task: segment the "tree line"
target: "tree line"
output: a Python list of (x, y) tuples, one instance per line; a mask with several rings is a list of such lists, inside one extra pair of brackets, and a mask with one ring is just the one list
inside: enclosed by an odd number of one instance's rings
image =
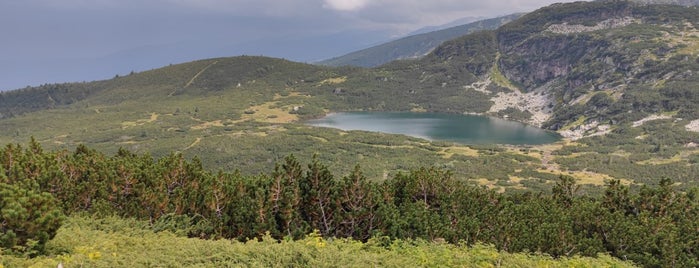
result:
[(364, 176), (359, 166), (345, 176), (337, 177), (316, 157), (305, 166), (289, 155), (269, 173), (246, 177), (237, 172), (207, 172), (198, 159), (187, 160), (182, 154), (175, 153), (156, 159), (147, 154), (137, 155), (121, 148), (113, 157), (79, 145), (75, 150), (44, 151), (33, 138), (28, 145), (10, 144), (0, 150), (0, 246), (9, 251), (31, 251), (33, 255), (40, 254), (43, 246), (56, 232), (64, 216), (76, 213), (148, 220), (154, 228), (206, 239), (235, 239), (244, 241), (270, 235), (277, 239), (300, 239), (315, 230), (324, 237), (346, 237), (364, 241), (374, 237), (393, 239), (420, 239), (470, 244), (486, 243), (509, 252), (542, 252), (553, 256), (594, 255), (606, 252), (616, 257), (650, 267), (690, 267), (699, 265), (699, 198), (697, 188), (683, 192), (673, 189), (672, 180), (662, 179), (655, 187), (643, 187), (635, 193), (617, 180), (608, 181), (602, 197), (580, 196), (573, 177), (561, 176), (550, 193), (501, 194), (483, 187), (472, 186), (457, 178), (447, 170), (436, 168), (422, 168), (399, 174), (383, 181), (371, 180)]

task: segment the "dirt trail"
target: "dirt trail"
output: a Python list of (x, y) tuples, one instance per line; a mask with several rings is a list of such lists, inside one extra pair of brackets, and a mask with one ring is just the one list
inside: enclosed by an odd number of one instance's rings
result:
[(192, 84), (198, 77), (199, 76), (205, 71), (212, 66), (218, 63), (218, 61), (214, 61), (214, 62), (210, 64), (205, 67), (192, 77), (184, 87), (185, 88), (186, 88)]
[(200, 143), (202, 139), (201, 137), (198, 137), (194, 142), (182, 150), (185, 151), (192, 148), (193, 147)]

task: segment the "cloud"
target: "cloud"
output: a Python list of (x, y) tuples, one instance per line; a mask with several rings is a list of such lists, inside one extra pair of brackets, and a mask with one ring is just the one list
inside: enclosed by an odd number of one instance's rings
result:
[(325, 0), (323, 7), (335, 10), (342, 11), (354, 11), (359, 10), (367, 6), (369, 2), (368, 0)]
[(557, 2), (569, 2), (573, 0), (503, 0), (495, 1), (473, 0), (313, 0), (59, 0), (22, 0), (33, 5), (67, 10), (106, 11), (130, 10), (135, 11), (170, 12), (174, 15), (195, 13), (204, 15), (209, 14), (257, 18), (285, 18), (297, 20), (317, 20), (320, 27), (326, 24), (338, 25), (344, 28), (357, 28), (392, 29), (400, 32), (427, 26), (444, 24), (465, 17), (492, 17), (517, 12), (530, 11)]
[(378, 26), (392, 27), (403, 31), (431, 25), (441, 25), (465, 17), (492, 17), (519, 12), (527, 12), (557, 2), (572, 2), (572, 0), (504, 0), (494, 1), (472, 0), (434, 0), (430, 1), (418, 0), (375, 0), (355, 10), (354, 16), (365, 23)]

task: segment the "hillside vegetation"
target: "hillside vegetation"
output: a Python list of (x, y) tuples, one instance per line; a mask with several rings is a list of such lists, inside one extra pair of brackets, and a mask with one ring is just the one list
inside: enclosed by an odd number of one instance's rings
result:
[(324, 239), (314, 233), (301, 240), (286, 240), (278, 241), (268, 236), (261, 239), (242, 242), (227, 240), (205, 240), (184, 237), (168, 231), (152, 231), (152, 227), (146, 222), (111, 217), (100, 219), (79, 216), (69, 218), (53, 240), (48, 245), (51, 255), (28, 259), (2, 254), (0, 267), (56, 267), (59, 263), (66, 267), (142, 267), (146, 266), (171, 267), (185, 266), (194, 267), (365, 267), (432, 267), (436, 266), (459, 267), (489, 267), (493, 266), (514, 267), (635, 267), (627, 262), (623, 262), (605, 255), (595, 258), (577, 256), (557, 259), (539, 254), (510, 253), (499, 251), (493, 247), (481, 244), (471, 246), (414, 240), (397, 240), (391, 241), (377, 237), (365, 242), (348, 239)]
[[(199, 155), (208, 169), (235, 170), (243, 162), (242, 174), (254, 174), (273, 168), (273, 163), (292, 153), (307, 162), (314, 153), (341, 172), (352, 171), (351, 163), (361, 163), (370, 179), (381, 180), (397, 172), (419, 167), (425, 163), (452, 168), (458, 177), (492, 187), (550, 189), (551, 176), (569, 174), (591, 185), (602, 185), (605, 179), (615, 178), (636, 185), (657, 182), (657, 178), (671, 178), (686, 188), (697, 185), (699, 122), (696, 88), (699, 66), (696, 45), (699, 35), (695, 27), (699, 13), (696, 7), (641, 5), (623, 1), (597, 1), (553, 5), (528, 14), (494, 31), (481, 31), (446, 42), (422, 59), (397, 61), (372, 69), (349, 67), (335, 68), (310, 65), (269, 58), (248, 56), (202, 60), (97, 82), (48, 85), (0, 93), (0, 143), (24, 143), (31, 135), (48, 148), (74, 148), (82, 143), (104, 152), (116, 153), (120, 147), (160, 157), (179, 150), (188, 158)], [(492, 151), (502, 160), (497, 173), (485, 173), (492, 162), (472, 153), (474, 148), (393, 135), (315, 128), (301, 125), (304, 119), (319, 117), (329, 112), (354, 110), (377, 111), (415, 111), (480, 114), (508, 118), (555, 130), (574, 141), (555, 145)]]
[[(523, 16), (494, 30), (480, 31), (447, 41), (420, 59), (394, 61), (376, 68), (318, 66), (271, 58), (246, 56), (200, 60), (96, 82), (45, 85), (0, 93), (0, 144), (8, 144), (0, 150), (0, 243), (3, 266), (38, 264), (150, 265), (141, 246), (120, 244), (142, 234), (147, 245), (181, 242), (189, 247), (215, 247), (222, 253), (208, 259), (215, 263), (261, 265), (285, 262), (308, 266), (349, 255), (387, 256), (406, 255), (394, 264), (439, 262), (447, 265), (484, 260), (483, 266), (523, 261), (550, 262), (549, 258), (534, 255), (529, 259), (503, 252), (536, 252), (564, 258), (553, 264), (581, 261), (576, 255), (604, 257), (589, 261), (612, 262), (604, 253), (648, 267), (698, 267), (699, 106), (699, 10), (695, 7), (641, 4), (624, 0), (554, 4)], [(362, 131), (345, 131), (303, 125), (304, 120), (334, 112), (359, 110), (470, 113), (507, 118), (556, 131), (568, 138), (558, 143), (538, 146), (467, 145)], [(199, 266), (202, 257), (169, 249), (162, 256), (182, 256)], [(81, 231), (101, 237), (104, 242), (77, 240)], [(270, 253), (276, 245), (289, 250), (276, 260)], [(395, 265), (356, 258), (356, 265)], [(250, 254), (227, 257), (230, 247)], [(110, 218), (115, 224), (88, 223)], [(184, 237), (235, 240), (203, 241)], [(328, 246), (322, 250), (308, 243)], [(442, 252), (450, 257), (436, 259)]]
[[(636, 194), (617, 180), (608, 182), (601, 197), (582, 196), (573, 177), (560, 176), (549, 193), (536, 195), (531, 193), (505, 195), (455, 179), (450, 172), (436, 167), (422, 168), (398, 174), (383, 182), (372, 182), (363, 175), (360, 167), (340, 178), (317, 158), (304, 166), (292, 156), (287, 157), (270, 172), (256, 176), (243, 176), (238, 173), (206, 172), (198, 160), (188, 161), (176, 154), (156, 161), (147, 155), (136, 155), (124, 150), (110, 157), (81, 146), (74, 151), (44, 151), (37, 143), (24, 149), (11, 145), (0, 151), (0, 207), (4, 224), (0, 237), (0, 243), (7, 253), (34, 256), (50, 253), (51, 243), (47, 241), (56, 235), (63, 215), (115, 216), (148, 221), (138, 229), (168, 231), (183, 236), (214, 239), (224, 238), (242, 241), (259, 238), (267, 241), (291, 239), (331, 244), (330, 239), (349, 238), (370, 243), (382, 239), (388, 248), (417, 239), (464, 245), (490, 244), (499, 250), (510, 252), (541, 252), (555, 257), (592, 256), (607, 254), (646, 266), (696, 266), (698, 258), (699, 201), (696, 189), (688, 192), (677, 191), (670, 180), (662, 180), (658, 186), (644, 187)], [(106, 254), (121, 254), (117, 245), (113, 248), (89, 249)], [(30, 195), (40, 195), (44, 198), (24, 198)], [(85, 254), (76, 249), (73, 254)]]

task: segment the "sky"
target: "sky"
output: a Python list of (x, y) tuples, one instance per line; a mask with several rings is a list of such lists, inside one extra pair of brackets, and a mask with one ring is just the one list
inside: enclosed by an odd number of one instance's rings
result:
[(400, 37), (424, 27), (441, 25), (464, 18), (490, 18), (517, 12), (528, 12), (555, 2), (572, 2), (568, 0), (502, 0), (494, 1), (472, 0), (184, 0), (0, 0), (0, 91), (51, 83), (89, 81), (109, 78), (134, 71), (142, 71), (177, 63), (206, 58), (245, 55), (263, 55), (310, 63), (348, 53)]

